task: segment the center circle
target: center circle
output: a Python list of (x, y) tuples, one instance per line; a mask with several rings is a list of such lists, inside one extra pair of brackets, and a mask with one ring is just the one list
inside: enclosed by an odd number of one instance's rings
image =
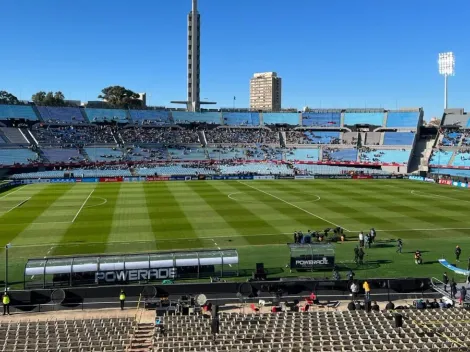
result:
[[(233, 192), (227, 195), (228, 198), (234, 201), (245, 203), (278, 203), (283, 201), (296, 204), (303, 203), (310, 203), (320, 201), (321, 197), (315, 194), (308, 193), (304, 192), (291, 192), (288, 194), (284, 193), (282, 194), (271, 193), (273, 196), (268, 195), (255, 190), (251, 191), (250, 190), (244, 191)], [(312, 198), (307, 200), (306, 197)]]

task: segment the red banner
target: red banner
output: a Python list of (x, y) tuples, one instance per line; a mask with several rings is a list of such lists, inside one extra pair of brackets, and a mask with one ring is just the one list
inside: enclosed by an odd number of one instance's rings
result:
[(452, 180), (440, 179), (439, 182), (439, 184), (450, 185), (452, 185)]
[(123, 177), (108, 177), (104, 178), (99, 178), (99, 182), (103, 182), (107, 183), (114, 182), (123, 182)]
[(170, 178), (167, 176), (147, 176), (146, 179), (146, 181), (168, 181)]

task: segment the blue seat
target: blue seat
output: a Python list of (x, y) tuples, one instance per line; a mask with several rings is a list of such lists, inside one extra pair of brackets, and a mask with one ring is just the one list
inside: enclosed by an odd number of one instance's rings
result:
[(315, 162), (319, 161), (319, 149), (294, 149), (286, 154), (286, 159), (289, 161), (308, 161)]
[(353, 167), (340, 166), (322, 165), (300, 164), (295, 164), (295, 168), (301, 171), (306, 172), (311, 174), (334, 175), (353, 172), (364, 172), (368, 174), (381, 175), (385, 175), (390, 173), (382, 170), (369, 169)]
[(159, 124), (167, 124), (171, 123), (170, 115), (170, 111), (160, 110), (129, 110), (132, 121), (141, 124), (145, 121), (149, 121), (150, 123)]
[(462, 152), (461, 153), (457, 152), (456, 152), (452, 165), (455, 166), (466, 166), (466, 167), (470, 166), (470, 153)]
[(439, 168), (430, 168), (430, 172), (435, 174), (446, 175), (454, 176), (459, 177), (465, 177), (470, 178), (470, 170), (453, 169)]
[(383, 145), (412, 145), (415, 137), (415, 134), (411, 132), (385, 132), (384, 135), (384, 141)]
[(86, 147), (85, 150), (89, 157), (91, 161), (105, 162), (118, 161), (123, 157), (122, 151), (117, 149), (110, 148), (96, 147)]
[(389, 111), (386, 124), (386, 127), (402, 127), (417, 128), (419, 117), (419, 112), (397, 112)]
[(341, 149), (337, 150), (329, 151), (325, 154), (329, 156), (329, 160), (332, 161), (342, 161), (353, 162), (357, 161), (357, 149), (351, 149), (347, 148), (349, 149)]
[(37, 122), (38, 118), (31, 105), (0, 105), (0, 120), (5, 120), (13, 118), (18, 119), (23, 119)]
[(463, 133), (455, 131), (453, 132), (445, 132), (442, 142), (442, 145), (445, 146), (454, 146), (458, 145), (459, 142)]
[(300, 119), (300, 114), (298, 113), (285, 113), (279, 112), (281, 113), (263, 113), (263, 121), (264, 125), (283, 124), (293, 125), (295, 126), (299, 125)]
[(174, 122), (182, 124), (187, 123), (193, 123), (195, 122), (213, 124), (221, 124), (221, 113), (217, 112), (203, 112), (201, 113), (195, 112), (173, 111), (172, 114)]
[(328, 144), (337, 143), (339, 140), (340, 136), (340, 132), (317, 131), (316, 131), (305, 131), (304, 134), (307, 139), (312, 143), (310, 144)]
[(381, 149), (383, 150), (378, 150), (366, 152), (360, 152), (360, 161), (363, 162), (375, 163), (384, 164), (407, 164), (409, 160), (411, 151), (410, 149), (401, 150), (395, 150)]
[(453, 153), (452, 151), (434, 151), (430, 158), (429, 163), (431, 165), (446, 165), (449, 163)]
[(206, 150), (203, 148), (169, 148), (168, 151), (169, 155), (171, 159), (180, 160), (207, 160)]
[(350, 125), (348, 126), (357, 125), (367, 125), (382, 126), (383, 123), (384, 113), (360, 113), (346, 112), (344, 119), (344, 125)]
[(259, 113), (255, 112), (222, 112), (223, 123), (226, 125), (235, 125), (256, 126), (260, 126), (260, 118)]
[(129, 121), (128, 115), (126, 110), (116, 109), (104, 109), (90, 108), (86, 108), (85, 111), (87, 115), (90, 122), (116, 121), (121, 123), (125, 123)]
[(0, 149), (0, 165), (28, 164), (32, 162), (37, 161), (38, 157), (37, 154), (28, 149)]
[(303, 112), (302, 115), (302, 125), (308, 127), (312, 126), (319, 127), (340, 127), (341, 113), (339, 112)]
[(40, 106), (36, 106), (42, 118), (45, 122), (64, 123), (70, 124), (83, 123), (87, 122), (83, 116), (82, 113), (78, 107), (60, 107)]

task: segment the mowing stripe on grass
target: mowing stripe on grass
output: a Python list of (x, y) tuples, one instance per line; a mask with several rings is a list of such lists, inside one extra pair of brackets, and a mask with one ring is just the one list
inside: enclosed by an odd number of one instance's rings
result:
[(133, 183), (120, 188), (119, 193), (117, 198), (113, 216), (111, 230), (107, 238), (108, 244), (106, 251), (107, 253), (117, 252), (116, 247), (112, 242), (122, 242), (126, 240), (148, 241), (147, 249), (152, 250), (156, 248), (155, 238), (148, 211), (143, 183)]
[[(192, 224), (176, 198), (176, 184), (174, 188), (170, 182), (158, 182), (156, 183), (148, 183), (144, 184), (146, 202), (150, 218), (155, 240), (157, 241), (157, 249), (162, 250), (170, 250), (186, 248), (204, 248), (204, 243), (198, 237)], [(167, 241), (171, 238), (171, 242)]]
[[(296, 205), (281, 198), (263, 190), (244, 182), (240, 181), (237, 181), (240, 183), (246, 186), (256, 190), (272, 197), (278, 199), (278, 200), (298, 209), (299, 210), (304, 212), (323, 221), (336, 227), (340, 227), (341, 226), (328, 220), (322, 217), (302, 208)], [(350, 231), (349, 230), (343, 227), (346, 231)]]

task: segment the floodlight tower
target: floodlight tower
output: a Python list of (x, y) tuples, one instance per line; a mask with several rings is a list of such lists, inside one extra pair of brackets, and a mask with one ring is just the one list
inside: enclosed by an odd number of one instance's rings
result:
[(448, 76), (454, 76), (455, 72), (455, 58), (453, 52), (447, 52), (443, 53), (439, 53), (438, 60), (439, 69), (439, 73), (444, 76), (445, 81), (444, 92), (444, 109), (447, 109), (448, 95)]

